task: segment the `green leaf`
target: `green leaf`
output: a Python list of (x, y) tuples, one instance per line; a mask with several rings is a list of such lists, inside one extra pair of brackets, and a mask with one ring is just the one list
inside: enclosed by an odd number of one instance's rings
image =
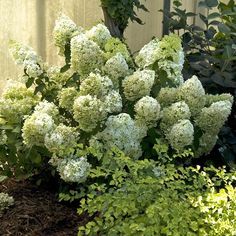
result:
[(32, 77), (28, 78), (28, 79), (26, 83), (26, 86), (27, 88), (31, 87), (34, 82), (34, 79), (35, 78)]
[(208, 7), (210, 8), (218, 6), (218, 0), (205, 0)]
[(207, 18), (209, 20), (213, 19), (218, 18), (221, 16), (218, 12), (214, 12), (210, 14), (209, 14)]
[(231, 32), (230, 28), (223, 23), (220, 23), (218, 26), (219, 31), (223, 33), (227, 33), (226, 34)]

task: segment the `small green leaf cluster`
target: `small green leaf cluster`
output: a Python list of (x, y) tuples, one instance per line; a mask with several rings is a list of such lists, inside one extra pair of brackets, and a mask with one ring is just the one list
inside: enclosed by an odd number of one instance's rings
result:
[(90, 178), (95, 179), (104, 179), (104, 181), (94, 181), (95, 183), (89, 186), (90, 192), (86, 197), (81, 200), (81, 206), (78, 210), (78, 214), (87, 213), (92, 219), (84, 226), (79, 226), (79, 230), (78, 235), (141, 235), (189, 235), (222, 235), (234, 235), (236, 232), (235, 214), (236, 208), (236, 190), (231, 183), (236, 181), (235, 173), (226, 173), (225, 169), (217, 169), (210, 167), (202, 169), (197, 165), (197, 168), (176, 166), (171, 164), (162, 165), (146, 159), (142, 160), (134, 160), (126, 156), (121, 151), (113, 150), (104, 155), (103, 164), (99, 167), (90, 170)]
[(140, 9), (147, 11), (146, 7), (142, 4), (140, 0), (101, 0), (101, 4), (107, 11), (109, 15), (115, 22), (122, 33), (123, 33), (128, 24), (128, 20), (135, 21), (140, 24), (142, 24), (142, 20), (138, 17), (134, 9), (135, 7), (139, 10)]

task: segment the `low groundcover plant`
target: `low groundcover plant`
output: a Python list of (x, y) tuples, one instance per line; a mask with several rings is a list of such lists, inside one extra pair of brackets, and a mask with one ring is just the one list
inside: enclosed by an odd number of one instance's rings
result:
[[(126, 45), (120, 40), (111, 36), (108, 30), (103, 24), (99, 24), (88, 30), (79, 27), (70, 19), (63, 14), (56, 22), (53, 34), (55, 44), (59, 49), (59, 54), (65, 57), (65, 66), (49, 66), (29, 47), (16, 42), (11, 42), (10, 51), (17, 64), (23, 65), (24, 73), (17, 81), (10, 81), (0, 100), (1, 147), (0, 170), (3, 175), (30, 175), (50, 169), (52, 173), (58, 172), (62, 180), (68, 183), (74, 183), (87, 185), (91, 179), (91, 171), (98, 166), (103, 166), (104, 155), (115, 147), (131, 159), (134, 163), (138, 163), (147, 156), (152, 159), (153, 146), (165, 147), (165, 152), (157, 152), (154, 159), (164, 163), (164, 153), (174, 162), (175, 157), (185, 156), (198, 157), (211, 151), (217, 140), (217, 135), (230, 113), (233, 101), (232, 96), (228, 94), (214, 95), (206, 94), (196, 75), (184, 82), (181, 71), (183, 67), (184, 57), (180, 39), (175, 33), (165, 37), (161, 40), (155, 38), (141, 49), (135, 58), (130, 53)], [(163, 196), (168, 193), (163, 191), (158, 194)], [(92, 158), (94, 151), (99, 158)], [(155, 203), (152, 211), (157, 212)], [(133, 185), (129, 191), (135, 191)], [(191, 194), (186, 198), (190, 200)], [(142, 221), (141, 217), (137, 222)]]

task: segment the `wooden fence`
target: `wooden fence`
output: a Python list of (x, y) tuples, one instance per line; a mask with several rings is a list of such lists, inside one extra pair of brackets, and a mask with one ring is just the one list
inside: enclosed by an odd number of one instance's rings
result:
[[(88, 28), (99, 22), (104, 18), (100, 6), (100, 0), (0, 0), (0, 57), (0, 72), (1, 70), (0, 89), (4, 84), (7, 78), (15, 78), (19, 75), (21, 70), (15, 65), (10, 56), (8, 50), (8, 42), (11, 39), (24, 43), (33, 47), (42, 58), (50, 64), (59, 64), (63, 60), (57, 54), (57, 49), (54, 47), (52, 37), (52, 32), (55, 20), (61, 12), (65, 13), (79, 25)], [(125, 33), (126, 40), (132, 51), (137, 51), (154, 36), (162, 36), (162, 14), (158, 11), (163, 8), (163, 0), (143, 0), (144, 3), (149, 10), (149, 13), (141, 11), (138, 14), (145, 24), (140, 26), (136, 23), (131, 23)], [(198, 12), (197, 4), (199, 0), (183, 0), (184, 7), (188, 9), (189, 11)], [(198, 24), (200, 23), (198, 19), (193, 19)]]

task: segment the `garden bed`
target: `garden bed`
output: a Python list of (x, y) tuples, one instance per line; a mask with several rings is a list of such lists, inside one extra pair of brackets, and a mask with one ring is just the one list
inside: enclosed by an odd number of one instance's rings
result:
[(14, 206), (7, 210), (0, 218), (1, 225), (0, 230), (0, 235), (9, 236), (7, 235), (22, 236), (32, 236), (51, 235), (60, 236), (64, 235), (68, 236), (72, 235), (76, 235), (77, 231), (78, 225), (83, 223), (83, 219), (78, 216), (76, 212), (76, 207), (74, 207), (59, 203), (55, 193), (46, 186), (39, 187), (28, 181), (18, 181), (11, 179), (0, 184), (0, 192), (2, 191), (8, 193), (14, 197), (15, 202)]

